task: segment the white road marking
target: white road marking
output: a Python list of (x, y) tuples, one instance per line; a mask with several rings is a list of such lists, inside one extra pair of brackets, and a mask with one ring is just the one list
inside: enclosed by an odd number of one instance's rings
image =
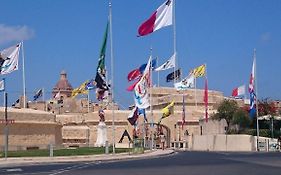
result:
[(16, 168), (12, 169), (6, 169), (6, 172), (22, 172), (22, 169), (20, 168)]

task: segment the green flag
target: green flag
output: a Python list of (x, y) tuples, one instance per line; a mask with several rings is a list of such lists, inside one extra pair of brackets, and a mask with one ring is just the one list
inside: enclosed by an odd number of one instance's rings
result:
[(107, 21), (106, 30), (104, 36), (103, 42), (100, 52), (99, 60), (98, 63), (97, 72), (105, 76), (105, 57), (106, 47), (108, 32), (108, 27), (109, 23)]

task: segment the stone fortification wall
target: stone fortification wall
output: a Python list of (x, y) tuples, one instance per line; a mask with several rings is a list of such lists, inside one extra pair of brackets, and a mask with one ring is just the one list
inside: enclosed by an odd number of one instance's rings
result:
[[(32, 148), (47, 148), (50, 143), (56, 145), (61, 145), (62, 143), (61, 125), (55, 122), (55, 115), (42, 111), (33, 110), (29, 109), (18, 109), (8, 108), (8, 119), (14, 119), (14, 124), (8, 124), (9, 130), (9, 150), (25, 149)], [(3, 149), (4, 143), (4, 131), (5, 123), (2, 122), (0, 125), (0, 144)], [(0, 116), (4, 116), (4, 108), (1, 108)]]

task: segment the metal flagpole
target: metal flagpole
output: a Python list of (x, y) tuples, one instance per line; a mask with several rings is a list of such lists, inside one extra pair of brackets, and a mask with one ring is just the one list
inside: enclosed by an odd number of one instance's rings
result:
[(254, 49), (254, 66), (255, 64), (254, 73), (254, 86), (256, 98), (256, 116), (257, 120), (256, 118), (257, 136), (257, 149), (259, 152), (259, 126), (258, 115), (259, 117), (258, 108), (258, 95), (257, 80), (256, 71), (257, 67), (256, 62), (256, 49)]
[[(176, 78), (176, 73), (175, 73), (177, 66), (177, 58), (176, 43), (176, 20), (175, 16), (176, 12), (175, 13), (176, 7), (176, 0), (172, 1), (174, 2), (173, 7), (173, 44), (175, 57), (175, 61), (174, 74), (174, 85), (176, 80), (175, 76)], [(180, 80), (180, 75), (179, 78)]]
[(4, 101), (5, 107), (5, 130), (4, 128), (5, 135), (5, 152), (4, 150), (5, 154), (4, 152), (5, 156), (5, 159), (7, 159), (8, 155), (8, 137), (9, 133), (8, 122), (7, 107), (7, 92), (5, 92), (4, 95), (5, 103)]
[[(157, 81), (158, 84), (158, 88), (159, 86), (159, 71), (157, 71), (158, 81), (157, 79), (158, 83)], [(159, 64), (159, 57), (156, 57), (157, 61), (157, 66), (156, 67), (160, 66), (159, 65), (158, 62)]]
[[(150, 73), (150, 109), (151, 119), (151, 123), (150, 128), (152, 132), (151, 141), (151, 148), (149, 149), (153, 149), (154, 147), (154, 132), (153, 134), (154, 128), (154, 124), (153, 113), (152, 98), (153, 81), (152, 74), (153, 74), (152, 71), (152, 63), (150, 63), (150, 71), (149, 69)], [(150, 56), (151, 54), (151, 60), (152, 58), (152, 46), (150, 50), (151, 51)], [(159, 82), (159, 70), (158, 72), (158, 84)]]
[(196, 84), (197, 80), (196, 82), (197, 78), (195, 76), (195, 90), (194, 88), (195, 96), (195, 104), (197, 110), (197, 82)]
[[(207, 83), (207, 97), (206, 98), (208, 99), (209, 92), (208, 94), (209, 89), (208, 84), (207, 71), (207, 65), (205, 62), (205, 80), (206, 78), (205, 82), (207, 79), (207, 82), (204, 83)], [(207, 105), (205, 107), (205, 115), (206, 119), (205, 119), (207, 123), (208, 121), (208, 107), (209, 103), (207, 99)]]
[(87, 94), (88, 102), (88, 114), (90, 111), (90, 99), (89, 101), (90, 94), (90, 90), (88, 90), (88, 96)]
[(1, 79), (4, 81), (4, 85), (3, 98), (3, 106), (5, 106), (5, 100), (6, 86), (6, 79), (5, 78)]
[(23, 68), (22, 72), (23, 76), (22, 74), (23, 78), (23, 96), (24, 106), (22, 107), (26, 108), (26, 87), (25, 72), (25, 61), (24, 50), (24, 46), (23, 42), (24, 44), (23, 40), (21, 44), (22, 46), (22, 61), (23, 59), (22, 64), (22, 70)]
[(113, 52), (113, 48), (112, 25), (112, 5), (110, 0), (109, 5), (109, 13), (110, 35), (110, 44), (111, 66), (111, 99), (112, 115), (112, 142), (113, 150), (113, 154), (115, 154), (115, 124), (114, 107), (114, 80), (114, 68), (113, 63), (114, 65)]

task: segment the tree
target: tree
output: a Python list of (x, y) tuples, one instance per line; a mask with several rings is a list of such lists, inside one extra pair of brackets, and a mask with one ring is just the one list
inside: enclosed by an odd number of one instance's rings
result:
[(221, 119), (225, 119), (229, 127), (234, 115), (234, 114), (238, 109), (239, 108), (237, 102), (233, 100), (229, 100), (225, 99), (224, 101), (220, 103), (218, 109), (218, 113), (216, 113), (213, 117), (213, 118), (221, 120)]
[(249, 115), (246, 111), (241, 108), (239, 109), (235, 112), (233, 116), (232, 123), (233, 124), (238, 126), (237, 130), (238, 132), (242, 129), (244, 129), (250, 126), (251, 121), (249, 117)]
[(272, 101), (268, 98), (260, 100), (259, 99), (258, 104), (259, 116), (270, 115), (268, 114), (272, 115), (276, 115), (278, 111), (277, 112), (277, 107), (275, 105), (273, 101)]

